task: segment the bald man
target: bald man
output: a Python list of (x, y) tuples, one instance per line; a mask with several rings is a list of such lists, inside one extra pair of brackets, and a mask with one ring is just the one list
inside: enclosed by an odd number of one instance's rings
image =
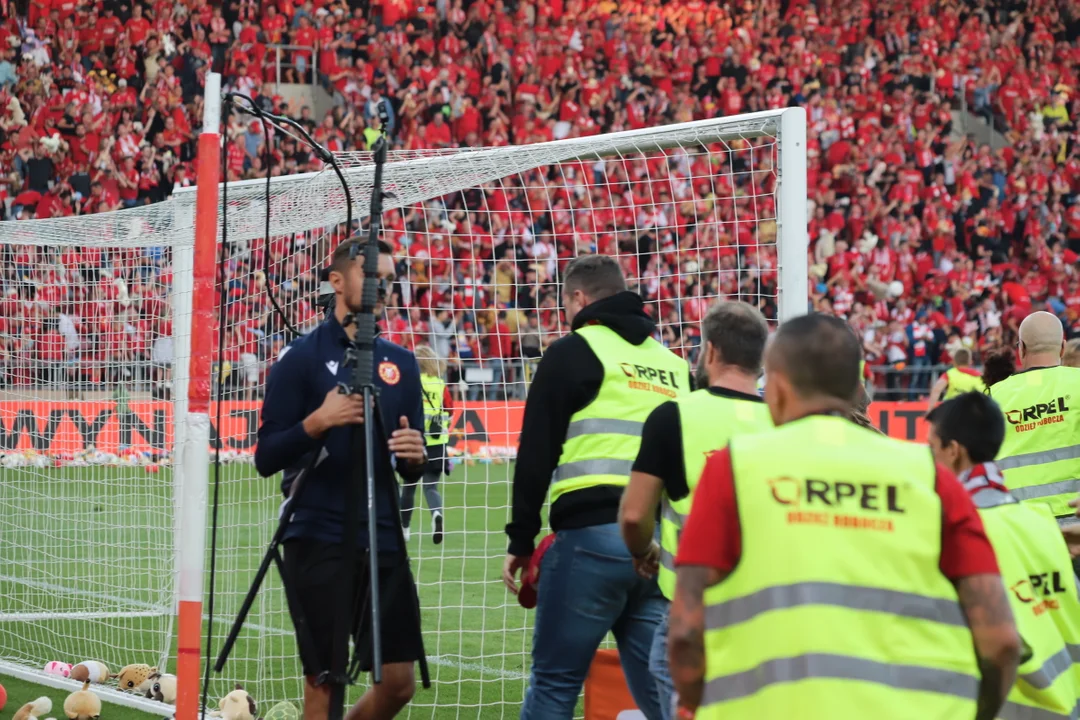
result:
[(1004, 471), (1006, 483), (1019, 500), (1044, 504), (1063, 526), (1077, 522), (1069, 503), (1080, 490), (1080, 369), (1061, 364), (1065, 349), (1064, 331), (1061, 321), (1051, 313), (1040, 311), (1028, 315), (1020, 325), (1019, 354), (1022, 366), (1014, 375), (993, 385), (990, 392), (1005, 414), (1008, 425), (1004, 442), (997, 458), (997, 466)]

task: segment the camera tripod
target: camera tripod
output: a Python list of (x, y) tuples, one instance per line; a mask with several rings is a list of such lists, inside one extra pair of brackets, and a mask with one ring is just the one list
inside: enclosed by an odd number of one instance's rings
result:
[[(375, 167), (369, 233), (362, 251), (364, 282), (360, 310), (347, 320), (356, 326), (354, 338), (347, 349), (343, 364), (350, 382), (338, 384), (339, 393), (362, 395), (366, 422), (351, 427), (351, 453), (363, 452), (363, 464), (353, 461), (353, 475), (345, 485), (343, 529), (343, 551), (340, 589), (336, 604), (331, 669), (321, 668), (316, 685), (329, 684), (331, 688), (329, 720), (339, 720), (343, 716), (346, 685), (354, 684), (359, 675), (363, 648), (355, 646), (351, 663), (349, 659), (349, 641), (353, 634), (356, 591), (360, 492), (361, 484), (365, 486), (368, 527), (368, 547), (365, 562), (370, 578), (365, 606), (371, 617), (371, 665), (374, 684), (382, 682), (381, 607), (377, 529), (376, 476), (375, 453), (391, 468), (384, 423), (378, 404), (378, 390), (374, 382), (374, 350), (376, 335), (375, 309), (378, 296), (378, 240), (382, 211), (382, 174), (387, 152), (386, 138), (382, 136), (374, 146)], [(313, 450), (307, 466), (294, 479), (282, 508), (278, 526), (214, 666), (215, 672), (222, 672), (271, 564), (277, 565), (291, 607), (300, 609), (285, 572), (281, 546), (310, 475), (326, 455), (325, 441)], [(301, 610), (294, 617), (301, 654), (313, 659), (314, 642)], [(385, 474), (394, 517), (399, 515), (398, 488), (391, 469)], [(422, 686), (430, 688), (430, 678), (422, 637), (417, 637)], [(400, 562), (409, 562), (401, 522), (395, 522), (401, 549)], [(421, 623), (418, 599), (412, 594), (418, 629)], [(330, 154), (326, 152), (343, 182), (343, 176)], [(345, 193), (350, 205), (348, 215), (351, 222), (351, 202), (346, 184)], [(349, 260), (357, 261), (359, 254), (355, 249)]]

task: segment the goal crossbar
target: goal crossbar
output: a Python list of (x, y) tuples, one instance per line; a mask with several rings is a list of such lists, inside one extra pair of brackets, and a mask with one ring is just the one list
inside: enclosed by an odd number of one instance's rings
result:
[[(805, 131), (805, 112), (800, 108), (746, 114), (737, 119), (719, 118), (520, 146), (434, 151), (392, 151), (384, 169), (385, 211), (395, 210), (443, 194), (449, 194), (543, 166), (575, 161), (590, 161), (632, 154), (660, 152), (690, 144), (729, 143), (773, 134), (782, 139), (785, 125)], [(196, 186), (179, 188), (163, 203), (74, 218), (55, 218), (16, 223), (0, 223), (0, 244), (55, 246), (73, 245), (111, 247), (183, 246), (194, 244)], [(345, 199), (338, 177), (327, 168), (313, 172), (271, 178), (271, 235), (281, 236), (310, 230), (313, 224), (325, 226), (346, 221)], [(265, 232), (265, 178), (228, 182), (228, 237), (237, 242), (261, 238)], [(370, 192), (374, 172), (369, 153), (336, 153), (352, 194), (354, 219), (366, 218), (370, 209)], [(798, 172), (790, 172), (797, 184)]]

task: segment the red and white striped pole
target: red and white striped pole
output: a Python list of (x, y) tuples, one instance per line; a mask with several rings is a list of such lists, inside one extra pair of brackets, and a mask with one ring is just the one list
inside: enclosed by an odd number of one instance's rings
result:
[(197, 720), (199, 716), (201, 666), (202, 608), (209, 466), (211, 380), (213, 334), (216, 330), (215, 292), (220, 164), (221, 75), (208, 72), (205, 84), (203, 126), (198, 143), (196, 208), (192, 284), (191, 349), (189, 363), (186, 416), (175, 421), (184, 423), (181, 475), (176, 484), (179, 495), (178, 548), (178, 636), (176, 720)]

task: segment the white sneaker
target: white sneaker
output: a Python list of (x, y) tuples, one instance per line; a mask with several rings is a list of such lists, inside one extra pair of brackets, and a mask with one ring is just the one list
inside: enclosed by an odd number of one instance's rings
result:
[(409, 542), (411, 534), (411, 529), (408, 527), (403, 527), (403, 534), (405, 543)]
[(442, 512), (437, 511), (432, 515), (433, 537), (433, 543), (437, 545), (443, 543), (444, 523)]

